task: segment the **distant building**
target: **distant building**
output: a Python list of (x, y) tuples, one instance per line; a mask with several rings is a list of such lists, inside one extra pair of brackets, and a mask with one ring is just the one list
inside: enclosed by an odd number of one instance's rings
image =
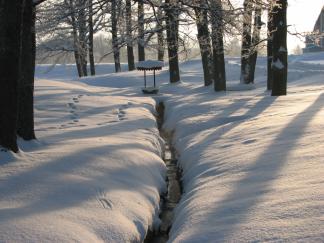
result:
[(323, 7), (315, 24), (312, 34), (307, 35), (305, 39), (305, 48), (303, 49), (303, 53), (316, 52), (320, 51), (324, 51), (324, 7)]

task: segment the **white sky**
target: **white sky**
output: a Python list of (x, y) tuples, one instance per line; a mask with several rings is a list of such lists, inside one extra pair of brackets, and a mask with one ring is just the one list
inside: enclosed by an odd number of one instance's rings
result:
[[(296, 28), (297, 32), (305, 32), (312, 31), (315, 23), (324, 4), (324, 0), (288, 0), (288, 4), (289, 4), (288, 8), (287, 17), (288, 25), (293, 25), (290, 27), (290, 31), (294, 32)], [(289, 51), (299, 45), (302, 47), (304, 46), (303, 39), (301, 40), (293, 36), (288, 35), (288, 45)]]

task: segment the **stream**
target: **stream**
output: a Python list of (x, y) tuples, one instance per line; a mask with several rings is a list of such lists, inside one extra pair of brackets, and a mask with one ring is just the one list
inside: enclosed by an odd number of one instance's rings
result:
[(165, 148), (163, 159), (166, 165), (167, 169), (166, 178), (167, 188), (167, 192), (163, 195), (161, 195), (161, 200), (160, 204), (161, 206), (160, 215), (161, 223), (158, 231), (154, 232), (149, 232), (144, 242), (147, 243), (164, 243), (168, 241), (169, 236), (169, 232), (172, 225), (174, 213), (174, 209), (180, 200), (182, 192), (181, 187), (181, 173), (177, 165), (177, 160), (175, 151), (172, 145), (171, 136), (168, 136), (162, 129), (163, 122), (164, 118), (164, 105), (161, 101), (157, 107), (158, 117), (157, 116), (158, 127), (160, 132), (160, 136), (166, 141)]

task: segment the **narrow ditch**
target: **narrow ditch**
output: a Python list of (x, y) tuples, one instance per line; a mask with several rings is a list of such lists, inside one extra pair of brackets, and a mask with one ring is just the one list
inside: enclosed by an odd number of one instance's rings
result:
[(181, 172), (177, 165), (177, 161), (176, 154), (171, 142), (171, 136), (166, 133), (162, 130), (162, 127), (164, 119), (164, 105), (161, 101), (157, 106), (156, 110), (158, 114), (157, 120), (158, 126), (160, 132), (160, 136), (166, 141), (165, 148), (163, 159), (166, 165), (167, 169), (166, 179), (167, 185), (167, 192), (163, 195), (161, 195), (161, 199), (160, 206), (161, 209), (159, 217), (160, 217), (161, 223), (158, 231), (153, 232), (149, 232), (144, 242), (145, 243), (163, 243), (168, 241), (169, 237), (169, 232), (171, 228), (173, 220), (174, 213), (174, 209), (180, 200), (182, 192), (181, 183)]

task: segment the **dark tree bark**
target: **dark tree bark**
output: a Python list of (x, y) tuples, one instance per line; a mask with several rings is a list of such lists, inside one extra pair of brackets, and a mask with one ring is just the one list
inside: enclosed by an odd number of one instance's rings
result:
[(204, 85), (207, 86), (211, 84), (212, 84), (212, 75), (210, 65), (212, 59), (211, 42), (208, 25), (208, 16), (207, 5), (208, 7), (206, 0), (202, 0), (197, 8), (195, 8), (195, 12), (196, 22), (198, 34), (198, 39), (202, 61), (204, 76)]
[(131, 71), (135, 69), (134, 53), (133, 46), (132, 26), (132, 17), (131, 0), (126, 0), (126, 32), (127, 50), (128, 66), (128, 70)]
[(86, 12), (85, 14), (86, 6), (86, 0), (77, 0), (79, 1), (78, 8), (79, 8), (78, 15), (79, 39), (80, 43), (80, 58), (82, 71), (84, 76), (87, 76), (87, 56), (88, 52), (87, 47), (87, 32), (86, 21), (87, 23), (86, 16)]
[(17, 112), (18, 106), (17, 102), (18, 98), (18, 85), (20, 66), (20, 58), (22, 27), (22, 20), (23, 8), (25, 1), (21, 0), (0, 0), (0, 68), (0, 87), (1, 85), (0, 93), (0, 145), (15, 152), (18, 152), (18, 148), (16, 139), (17, 123)]
[(76, 7), (73, 0), (70, 0), (69, 3), (70, 12), (71, 22), (72, 27), (73, 41), (74, 55), (77, 69), (79, 77), (85, 76), (84, 75), (82, 67), (82, 64), (80, 56), (80, 45), (79, 41), (77, 25), (75, 13), (75, 9)]
[(252, 26), (252, 22), (253, 4), (251, 0), (244, 0), (244, 6), (243, 23), (242, 38), (241, 59), (241, 73), (240, 82), (243, 83), (247, 84), (251, 81), (249, 79), (250, 73), (250, 66), (249, 62), (250, 56), (252, 37), (251, 36)]
[(144, 25), (144, 1), (142, 0), (138, 0), (138, 60), (140, 61), (144, 61), (145, 59), (145, 44)]
[(226, 81), (225, 62), (224, 55), (223, 32), (223, 12), (221, 0), (210, 0), (210, 7), (211, 5), (210, 11), (212, 30), (212, 38), (213, 60), (213, 69), (214, 91), (226, 91)]
[(260, 41), (260, 33), (262, 25), (261, 16), (262, 12), (261, 7), (258, 3), (255, 3), (255, 5), (254, 9), (255, 9), (254, 13), (255, 13), (254, 17), (253, 34), (252, 33), (251, 53), (249, 62), (250, 68), (249, 72), (248, 83), (254, 83), (255, 73), (256, 64), (258, 53), (258, 45)]
[(94, 55), (93, 38), (94, 31), (93, 26), (93, 11), (92, 0), (88, 0), (88, 8), (89, 14), (88, 18), (89, 38), (88, 44), (89, 48), (89, 54), (90, 72), (93, 77), (95, 74), (95, 66)]
[(178, 35), (179, 21), (178, 23), (179, 10), (177, 4), (179, 3), (176, 1), (171, 0), (167, 0), (165, 1), (166, 7), (165, 5), (166, 23), (167, 36), (168, 52), (169, 64), (170, 82), (172, 83), (180, 81), (179, 63), (178, 56)]
[(274, 26), (276, 30), (273, 35), (273, 54), (272, 67), (273, 79), (272, 96), (286, 95), (287, 91), (287, 72), (288, 68), (287, 55), (287, 15), (286, 17), (287, 9), (287, 0), (277, 0), (276, 4), (273, 9), (274, 14), (273, 15), (273, 20)]
[[(157, 12), (158, 24), (157, 24), (160, 29), (157, 33), (158, 51), (158, 60), (160, 61), (164, 61), (164, 57), (165, 47), (164, 40), (163, 23), (163, 11), (162, 7), (159, 7)], [(160, 3), (161, 5), (161, 0)]]
[(273, 85), (273, 77), (271, 67), (272, 63), (272, 59), (273, 53), (272, 54), (273, 44), (273, 34), (274, 30), (273, 23), (273, 11), (271, 5), (271, 3), (268, 10), (267, 35), (267, 38), (268, 36), (267, 43), (267, 90), (271, 90)]
[(117, 6), (117, 1), (119, 0), (112, 0), (111, 3), (111, 21), (112, 29), (111, 27), (112, 39), (112, 45), (114, 58), (115, 66), (115, 72), (119, 72), (121, 71), (120, 58), (120, 53), (118, 41), (118, 29)]
[(26, 1), (24, 9), (23, 19), (22, 36), (22, 47), (20, 60), (21, 62), (20, 78), (18, 88), (18, 109), (17, 130), (17, 134), (25, 140), (30, 140), (35, 139), (34, 124), (34, 108), (33, 106), (34, 102), (33, 98), (34, 94), (34, 84), (35, 62), (36, 41), (35, 38), (35, 26), (36, 10), (31, 1)]

